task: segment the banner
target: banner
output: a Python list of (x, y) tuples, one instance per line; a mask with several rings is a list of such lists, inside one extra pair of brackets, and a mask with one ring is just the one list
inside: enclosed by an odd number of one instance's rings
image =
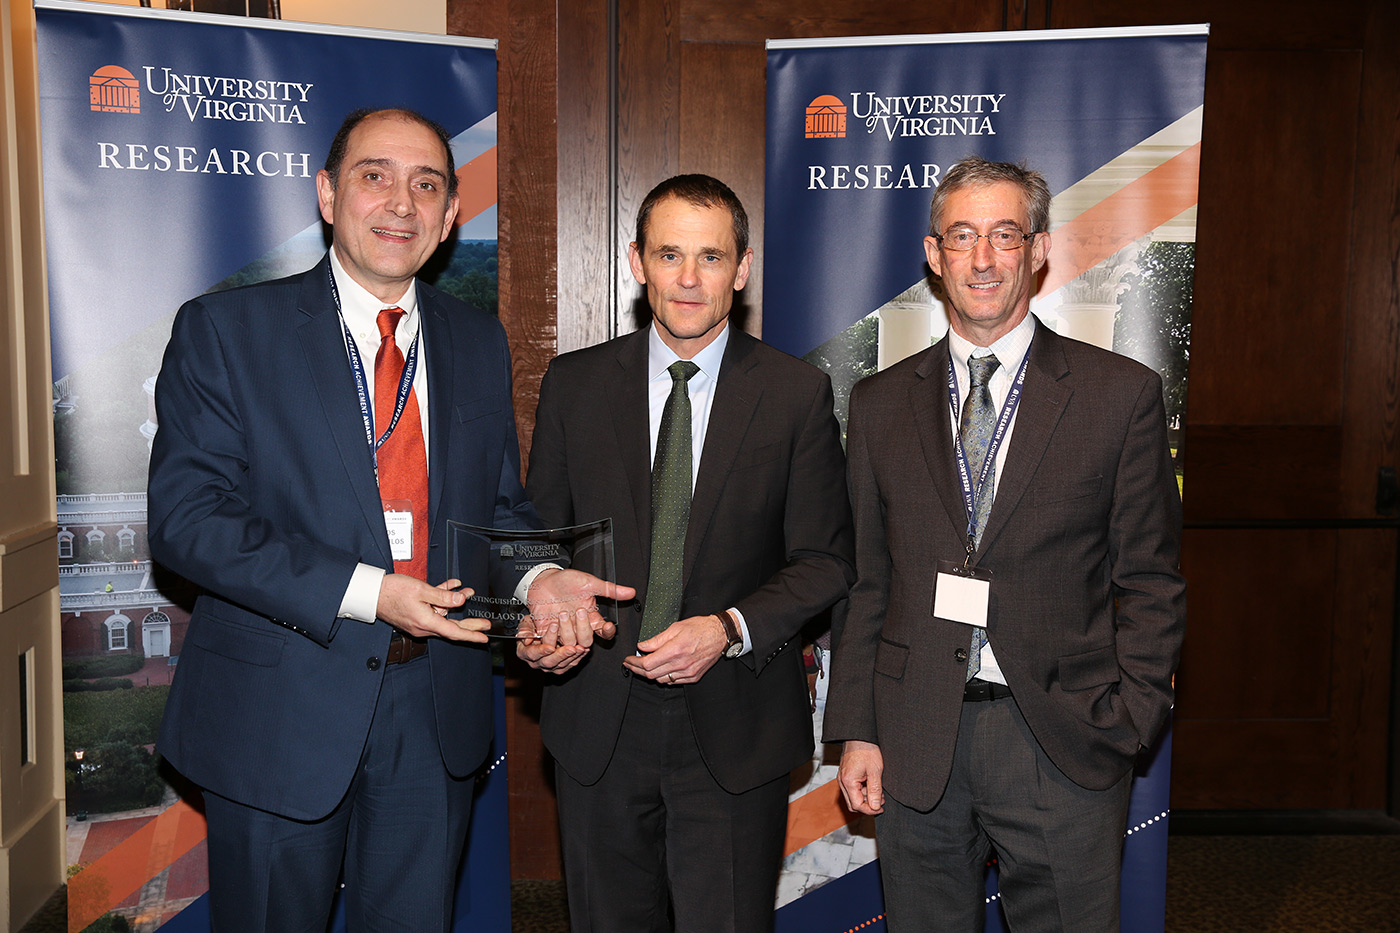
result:
[[(345, 114), (359, 107), (403, 106), (420, 111), (449, 130), (462, 194), (455, 239), (432, 259), (422, 277), (478, 307), (496, 310), (496, 65), (495, 42), (50, 0), (38, 0), (37, 8), (46, 231), (53, 358), (70, 877), (70, 930), (207, 929), (204, 824), (196, 794), (177, 795), (153, 751), (156, 730), (188, 624), (193, 588), (151, 563), (146, 542), (146, 476), (150, 442), (158, 428), (151, 400), (174, 312), (192, 296), (303, 271), (318, 262), (330, 240), (317, 206), (314, 177)], [(460, 893), (456, 929), (507, 929), (509, 922), (503, 765), (481, 779), (469, 859), (474, 869)]]
[[(768, 42), (764, 340), (830, 372), (843, 427), (852, 384), (940, 340), (948, 329), (946, 312), (923, 251), (931, 197), (943, 171), (968, 155), (1022, 163), (1044, 174), (1052, 193), (1050, 256), (1031, 311), (1055, 331), (1133, 357), (1162, 374), (1172, 454), (1178, 465), (1185, 404), (1207, 26), (1132, 28), (775, 41)], [(872, 819), (852, 817), (843, 807), (835, 780), (839, 750), (820, 748), (811, 766), (794, 775), (787, 852), (778, 898), (777, 931), (785, 933), (884, 929)], [(1124, 854), (1123, 930), (1143, 933), (1164, 929), (1170, 731), (1138, 765)], [(1003, 931), (993, 864), (988, 879), (988, 931)], [(826, 681), (817, 680), (815, 723), (820, 736)]]

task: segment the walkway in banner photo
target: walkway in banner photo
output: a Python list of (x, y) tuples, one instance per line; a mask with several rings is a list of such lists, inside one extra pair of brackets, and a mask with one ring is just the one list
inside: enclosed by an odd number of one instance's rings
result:
[[(876, 856), (873, 817), (861, 816), (855, 823), (847, 824), (836, 781), (840, 750), (822, 745), (822, 726), (829, 680), (824, 676), (817, 680), (813, 724), (816, 746), (810, 772), (806, 782), (791, 788), (786, 855), (779, 881), (777, 906), (781, 907), (835, 879), (874, 860)], [(798, 769), (794, 782), (802, 776), (803, 770)], [(830, 659), (827, 655), (823, 664), (829, 668)]]
[[(152, 876), (135, 891), (110, 907), (110, 911), (126, 917), (133, 933), (153, 933), (206, 891), (208, 886), (206, 845), (202, 840)], [(134, 837), (179, 800), (174, 791), (167, 788), (166, 795), (159, 806), (133, 811), (90, 815), (87, 820), (79, 821), (70, 816), (67, 822), (67, 861), (70, 866), (89, 866)], [(144, 677), (149, 673), (153, 684), (166, 682), (147, 670), (154, 662), (149, 663), (132, 678)]]

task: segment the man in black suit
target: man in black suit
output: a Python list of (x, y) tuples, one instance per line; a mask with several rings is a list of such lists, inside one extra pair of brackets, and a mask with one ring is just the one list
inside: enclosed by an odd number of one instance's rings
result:
[[(417, 932), (449, 929), (457, 872), (471, 809), (473, 774), (487, 755), (492, 730), (491, 664), (483, 620), (449, 618), (466, 598), (446, 576), (447, 521), (532, 529), (540, 524), (521, 487), (507, 343), (498, 320), (416, 281), (416, 272), (451, 232), (458, 202), (449, 141), (443, 129), (415, 112), (357, 111), (345, 119), (316, 182), (322, 215), (333, 227), (333, 248), (316, 267), (293, 277), (193, 299), (178, 312), (155, 390), (159, 422), (148, 477), (150, 545), (154, 559), (201, 586), (162, 723), (158, 751), (204, 791), (214, 929), (241, 933), (326, 929), (339, 880), (344, 880), (350, 930)], [(552, 604), (582, 590), (612, 596), (611, 588), (575, 571), (552, 569), (528, 581), (500, 578), (498, 586), (528, 586), (532, 605)]]
[(546, 685), (541, 720), (544, 741), (556, 761), (561, 826), (573, 929), (595, 933), (648, 933), (670, 929), (668, 909), (681, 932), (769, 930), (784, 835), (789, 772), (813, 752), (811, 717), (799, 636), (803, 625), (845, 596), (852, 574), (852, 537), (841, 448), (829, 378), (728, 325), (733, 296), (747, 281), (752, 261), (745, 210), (729, 187), (705, 175), (682, 175), (659, 184), (643, 201), (628, 261), (654, 312), (652, 327), (554, 360), (543, 381), (526, 488), (544, 520), (557, 525), (612, 518), (618, 579), (637, 586), (638, 600), (622, 610), (616, 639), (582, 654), (588, 633), (554, 635), (520, 648), (522, 658), (562, 676)]
[(1172, 681), (1184, 629), (1184, 584), (1178, 570), (1182, 509), (1169, 451), (1160, 377), (1132, 360), (1055, 334), (1028, 314), (1037, 276), (1049, 253), (1049, 190), (1040, 175), (1015, 165), (969, 158), (945, 173), (933, 200), (925, 255), (946, 289), (950, 327), (946, 340), (858, 384), (851, 398), (848, 442), (859, 573), (835, 652), (823, 738), (844, 743), (839, 781), (849, 807), (875, 817), (890, 930), (982, 930), (985, 863), (991, 848), (999, 855), (1001, 903), (1013, 931), (1106, 931), (1118, 929), (1121, 848), (1135, 757), (1156, 740), (1172, 704)]

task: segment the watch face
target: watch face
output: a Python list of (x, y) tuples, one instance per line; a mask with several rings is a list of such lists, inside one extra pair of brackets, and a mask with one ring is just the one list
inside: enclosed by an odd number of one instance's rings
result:
[(726, 648), (724, 655), (728, 658), (737, 658), (742, 652), (743, 648), (742, 641)]

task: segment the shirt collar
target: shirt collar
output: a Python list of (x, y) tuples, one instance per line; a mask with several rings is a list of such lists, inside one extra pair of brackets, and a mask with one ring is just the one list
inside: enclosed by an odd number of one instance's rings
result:
[[(710, 379), (717, 382), (719, 372), (730, 335), (730, 327), (727, 318), (723, 328), (715, 340), (693, 357), (691, 361), (699, 367), (700, 372)], [(648, 340), (648, 382), (657, 379), (664, 374), (668, 378), (667, 368), (681, 358), (660, 338), (654, 322), (650, 325)]]
[(404, 319), (399, 322), (398, 334), (416, 333), (417, 323), (417, 299), (416, 280), (410, 283), (403, 296), (395, 303), (387, 304), (375, 296), (353, 279), (340, 262), (333, 246), (329, 251), (332, 272), (341, 305), (341, 313), (352, 332), (357, 333), (364, 331), (377, 335), (377, 318), (380, 311), (390, 307), (396, 307), (405, 312)]
[(1032, 340), (1035, 327), (1035, 317), (1028, 312), (1019, 324), (987, 348), (978, 347), (958, 334), (950, 327), (948, 333), (950, 355), (961, 377), (966, 375), (966, 361), (969, 356), (995, 355), (1000, 363), (999, 370), (1013, 377), (1019, 368)]

